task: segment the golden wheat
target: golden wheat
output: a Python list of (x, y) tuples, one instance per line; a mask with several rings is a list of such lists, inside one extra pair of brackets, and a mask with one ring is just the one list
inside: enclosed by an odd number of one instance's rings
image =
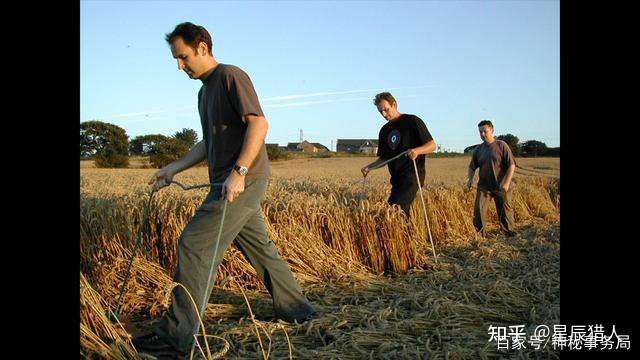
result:
[[(497, 311), (511, 300), (513, 309), (529, 305), (533, 295), (508, 281), (496, 281), (489, 287), (479, 275), (495, 274), (505, 261), (519, 263), (526, 247), (506, 245), (498, 239), (489, 245), (478, 243), (472, 223), (474, 193), (462, 190), (467, 159), (428, 159), (428, 183), (424, 193), (431, 230), (441, 263), (434, 264), (420, 203), (414, 205), (410, 222), (406, 222), (400, 212), (385, 203), (390, 189), (384, 169), (370, 175), (361, 201), (362, 184), (359, 169), (369, 159), (347, 158), (343, 159), (301, 159), (272, 164), (273, 174), (263, 206), (268, 233), (309, 294), (322, 294), (311, 300), (325, 305), (350, 302), (344, 291), (344, 283), (363, 287), (354, 298), (355, 303), (338, 318), (324, 317), (307, 324), (284, 328), (286, 338), (291, 337), (290, 348), (284, 336), (278, 341), (277, 328), (267, 323), (261, 325), (274, 335), (272, 356), (287, 358), (291, 350), (296, 357), (318, 357), (314, 347), (322, 349), (322, 357), (358, 358), (376, 353), (411, 354), (410, 343), (421, 345), (420, 353), (433, 351), (433, 355), (453, 353), (465, 357), (481, 356), (456, 338), (483, 319), (517, 320), (512, 311)], [(130, 256), (142, 219), (144, 203), (148, 198), (147, 180), (154, 170), (148, 169), (111, 170), (83, 168), (81, 174), (80, 247), (83, 279), (95, 287), (93, 302), (99, 292), (102, 306), (84, 307), (83, 328), (87, 329), (82, 351), (86, 354), (104, 354), (109, 344), (124, 344), (123, 337), (106, 322), (99, 326), (88, 319), (100, 318), (98, 312), (114, 307), (126, 260)], [(183, 191), (173, 185), (156, 194), (151, 206), (150, 225), (142, 239), (123, 301), (122, 314), (139, 318), (158, 316), (167, 306), (162, 302), (177, 262), (177, 241), (180, 233), (206, 194), (204, 190)], [(546, 228), (559, 221), (558, 181), (548, 177), (516, 176), (513, 203), (517, 223)], [(259, 282), (253, 269), (234, 247), (226, 253), (217, 275), (217, 283), (228, 277), (235, 279), (218, 289), (233, 291), (241, 288), (264, 295), (264, 287)], [(225, 330), (234, 356), (264, 354), (247, 324)], [(402, 279), (423, 278), (430, 282), (416, 287), (416, 294), (424, 295), (425, 301), (383, 279), (407, 273)], [(176, 179), (186, 184), (206, 183), (206, 168), (196, 168), (179, 175)], [(378, 290), (402, 294), (393, 310), (370, 299)], [(429, 288), (447, 283), (458, 300), (444, 300)], [(550, 298), (545, 304), (555, 304), (556, 280), (544, 278)], [(441, 335), (420, 340), (415, 329), (435, 329)], [(115, 359), (130, 356), (131, 348), (110, 347)], [(397, 319), (404, 310), (418, 314), (410, 321)], [(429, 342), (443, 334), (455, 340), (440, 341), (437, 345)], [(545, 159), (544, 168), (557, 168), (557, 161)], [(483, 356), (493, 352), (478, 341)], [(545, 247), (557, 240), (553, 238), (536, 245)], [(552, 311), (543, 318), (553, 320), (558, 316)], [(390, 338), (405, 344), (405, 349), (398, 348)], [(467, 262), (476, 262), (478, 270), (469, 269)], [(356, 323), (368, 331), (353, 332)], [(553, 263), (554, 251), (543, 258)], [(207, 308), (208, 317), (223, 316), (220, 312), (213, 314)], [(489, 219), (495, 224), (498, 220), (492, 211)], [(393, 324), (391, 333), (379, 330)]]

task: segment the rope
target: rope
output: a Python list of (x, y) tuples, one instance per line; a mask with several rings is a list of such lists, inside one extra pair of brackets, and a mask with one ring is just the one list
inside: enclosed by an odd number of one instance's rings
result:
[[(144, 209), (143, 221), (136, 237), (136, 241), (129, 260), (123, 283), (121, 286), (117, 302), (116, 310), (113, 314), (117, 322), (120, 315), (123, 298), (131, 273), (132, 264), (136, 253), (141, 243), (142, 235), (143, 231), (149, 226), (150, 207), (152, 202), (153, 197), (160, 188), (153, 187), (150, 193), (149, 198)], [(223, 192), (224, 202), (220, 226), (216, 241), (216, 245), (213, 258), (209, 272), (206, 289), (210, 287), (215, 261), (219, 248), (220, 239), (222, 234), (228, 201)], [(221, 187), (224, 183), (212, 183), (192, 185), (188, 186), (176, 181), (171, 180), (167, 185), (176, 184), (185, 191), (208, 187)], [(200, 308), (195, 310), (199, 312), (198, 317), (201, 318), (204, 316), (208, 296), (205, 290)], [(211, 355), (206, 338), (203, 328), (203, 335), (207, 352), (211, 358)], [(197, 322), (194, 332), (194, 338), (200, 329), (200, 322)], [(192, 359), (196, 344), (197, 339), (192, 343), (191, 354)], [(225, 349), (223, 349), (223, 354), (228, 348), (228, 342), (223, 339), (226, 343)], [(191, 296), (188, 291), (187, 295)], [(208, 337), (215, 337), (210, 335)]]
[[(203, 296), (200, 308), (200, 317), (204, 316), (209, 293), (208, 292), (212, 277), (213, 277), (214, 267), (216, 260), (219, 247), (219, 244), (222, 233), (226, 212), (228, 202), (224, 196), (224, 203), (222, 211), (222, 215), (218, 234), (217, 236), (215, 249), (214, 254), (209, 271), (207, 282)], [(193, 333), (196, 334), (199, 332), (200, 327), (200, 323), (196, 323), (196, 327)], [(191, 353), (192, 355), (195, 348), (195, 340), (192, 344)], [(205, 341), (206, 344), (206, 338)]]
[(527, 172), (516, 171), (516, 173), (527, 176), (533, 176), (540, 175), (552, 177), (558, 177), (557, 175), (551, 174), (535, 169), (523, 167), (516, 164), (516, 168), (518, 169), (527, 171), (535, 173), (536, 174), (525, 173)]
[[(416, 161), (412, 159), (418, 186), (426, 223), (428, 234), (429, 240), (431, 244), (434, 258), (434, 259), (437, 264), (437, 257), (430, 229), (430, 226), (428, 216), (426, 209), (426, 204), (424, 199), (422, 187), (421, 188), (420, 183), (419, 176)], [(368, 168), (372, 170), (377, 169), (387, 164), (392, 161), (397, 159), (407, 154), (411, 150), (409, 149), (373, 167)], [(363, 176), (362, 188), (360, 198), (361, 202), (364, 198), (365, 189), (366, 181), (366, 176)]]
[[(154, 194), (160, 189), (153, 187), (151, 191), (147, 202), (143, 212), (143, 220), (136, 237), (136, 241), (130, 258), (127, 265), (127, 269), (125, 273), (125, 277), (120, 289), (116, 307), (114, 314), (116, 318), (120, 317), (122, 302), (126, 287), (130, 278), (132, 265), (136, 253), (141, 243), (143, 231), (149, 226), (149, 222), (150, 208)], [(206, 187), (215, 186), (222, 186), (223, 183), (203, 184), (188, 186), (176, 181), (172, 181), (167, 185), (174, 184), (179, 186), (184, 190), (189, 190)], [(226, 210), (226, 203), (225, 208)]]
[[(207, 353), (209, 359), (217, 359), (222, 357), (229, 349), (230, 345), (226, 339), (216, 336), (206, 334), (202, 320), (205, 314), (206, 306), (209, 292), (205, 291), (201, 304), (200, 309), (195, 308), (199, 320), (196, 324), (193, 333), (194, 339), (190, 353), (190, 359), (193, 359), (195, 347), (197, 345), (202, 356), (206, 358), (202, 348), (198, 342), (197, 335), (201, 327)], [(126, 275), (120, 290), (116, 312), (112, 313), (117, 321), (120, 314), (122, 301), (126, 286), (130, 277), (132, 263), (138, 248), (141, 243), (142, 233), (149, 224), (150, 207), (153, 196), (159, 189), (154, 187), (150, 193), (149, 199), (145, 207), (143, 221), (138, 233), (132, 254), (127, 267)], [(213, 279), (214, 267), (218, 253), (220, 240), (222, 235), (228, 202), (223, 190), (222, 196), (224, 200), (220, 225), (216, 241), (216, 244), (205, 289), (208, 290)], [(201, 188), (222, 186), (223, 183), (202, 184), (192, 185), (188, 186), (176, 181), (171, 181), (166, 185), (175, 184), (186, 191)], [(222, 350), (212, 355), (207, 341), (207, 337), (216, 338), (223, 340), (225, 344)], [(251, 315), (261, 347), (262, 348), (259, 331), (248, 301), (245, 294), (245, 299)], [(180, 286), (184, 289), (195, 307), (195, 302), (188, 290), (181, 284), (175, 282), (173, 287)], [(291, 358), (291, 344), (289, 341), (289, 350)], [(271, 349), (271, 340), (268, 348)], [(288, 335), (284, 329), (288, 341)]]
[(423, 194), (422, 186), (420, 186), (420, 182), (419, 178), (418, 171), (415, 159), (412, 159), (418, 186), (423, 209), (425, 217), (425, 220), (427, 227), (429, 239), (431, 244), (434, 258), (434, 259), (437, 264), (437, 258), (435, 250), (435, 247), (432, 238), (429, 221), (426, 209), (426, 206)]
[[(374, 170), (382, 167), (390, 162), (395, 160), (399, 158), (408, 153), (410, 149), (408, 149), (393, 157), (384, 161), (383, 162), (372, 167), (369, 167), (370, 170)], [(362, 187), (362, 189), (359, 198), (360, 201), (364, 200), (366, 189), (365, 190), (366, 184), (366, 176), (363, 176)]]
[(373, 167), (370, 167), (368, 168), (372, 170), (377, 169), (387, 164), (392, 161), (397, 159), (408, 153), (410, 149), (409, 149), (383, 162)]
[(367, 192), (367, 187), (366, 189), (367, 183), (367, 178), (368, 177), (364, 176), (362, 178), (362, 191), (360, 191), (360, 195), (359, 197), (361, 202), (365, 199), (365, 195)]
[(124, 280), (119, 292), (116, 309), (114, 313), (116, 320), (120, 317), (121, 307), (123, 298), (127, 283), (128, 283), (130, 276), (132, 264), (137, 250), (141, 243), (142, 232), (143, 232), (145, 227), (148, 226), (149, 219), (150, 205), (156, 190), (154, 187), (151, 191), (148, 201), (143, 212), (143, 220), (137, 235), (135, 244), (128, 262)]

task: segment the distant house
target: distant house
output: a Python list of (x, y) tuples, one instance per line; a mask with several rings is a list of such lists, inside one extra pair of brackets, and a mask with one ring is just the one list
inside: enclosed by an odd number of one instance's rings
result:
[(289, 151), (294, 151), (311, 152), (315, 153), (320, 152), (326, 152), (330, 150), (327, 147), (319, 143), (311, 143), (305, 140), (301, 142), (295, 143), (288, 143), (286, 150)]
[(378, 147), (378, 139), (337, 139), (337, 151), (355, 153), (376, 154)]

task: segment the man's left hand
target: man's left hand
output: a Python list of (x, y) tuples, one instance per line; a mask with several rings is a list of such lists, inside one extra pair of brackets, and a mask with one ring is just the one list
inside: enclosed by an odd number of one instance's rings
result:
[(239, 196), (244, 190), (245, 184), (245, 177), (240, 175), (233, 169), (229, 177), (225, 181), (223, 185), (223, 196), (225, 196), (229, 202), (233, 202), (233, 200)]
[(407, 153), (407, 155), (411, 160), (415, 160), (419, 155), (416, 149), (417, 148), (412, 148), (414, 149), (410, 149)]
[(504, 184), (501, 184), (500, 188), (505, 192), (507, 192), (509, 190), (510, 184), (508, 183)]

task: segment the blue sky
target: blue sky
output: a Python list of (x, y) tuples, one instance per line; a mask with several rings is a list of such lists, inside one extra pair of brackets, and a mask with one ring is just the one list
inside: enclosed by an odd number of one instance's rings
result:
[(384, 122), (371, 101), (376, 93), (387, 90), (395, 95), (400, 112), (414, 114), (424, 120), (435, 139), (444, 149), (457, 150), (479, 142), (476, 125), (481, 119), (488, 118), (494, 122), (497, 134), (511, 133), (523, 140), (538, 139), (550, 146), (559, 146), (559, 1), (534, 1), (364, 1), (342, 2), (262, 1), (258, 2), (82, 1), (80, 31), (81, 78), (80, 121), (96, 119), (122, 126), (131, 138), (145, 134), (172, 134), (183, 128), (193, 128), (202, 136), (196, 105), (196, 96), (201, 83), (178, 71), (164, 38), (179, 22), (188, 21), (205, 26), (213, 36), (213, 54), (219, 62), (240, 66), (250, 75), (270, 125), (267, 142), (284, 144), (297, 141), (302, 128), (305, 140), (330, 146), (337, 138), (375, 138)]

